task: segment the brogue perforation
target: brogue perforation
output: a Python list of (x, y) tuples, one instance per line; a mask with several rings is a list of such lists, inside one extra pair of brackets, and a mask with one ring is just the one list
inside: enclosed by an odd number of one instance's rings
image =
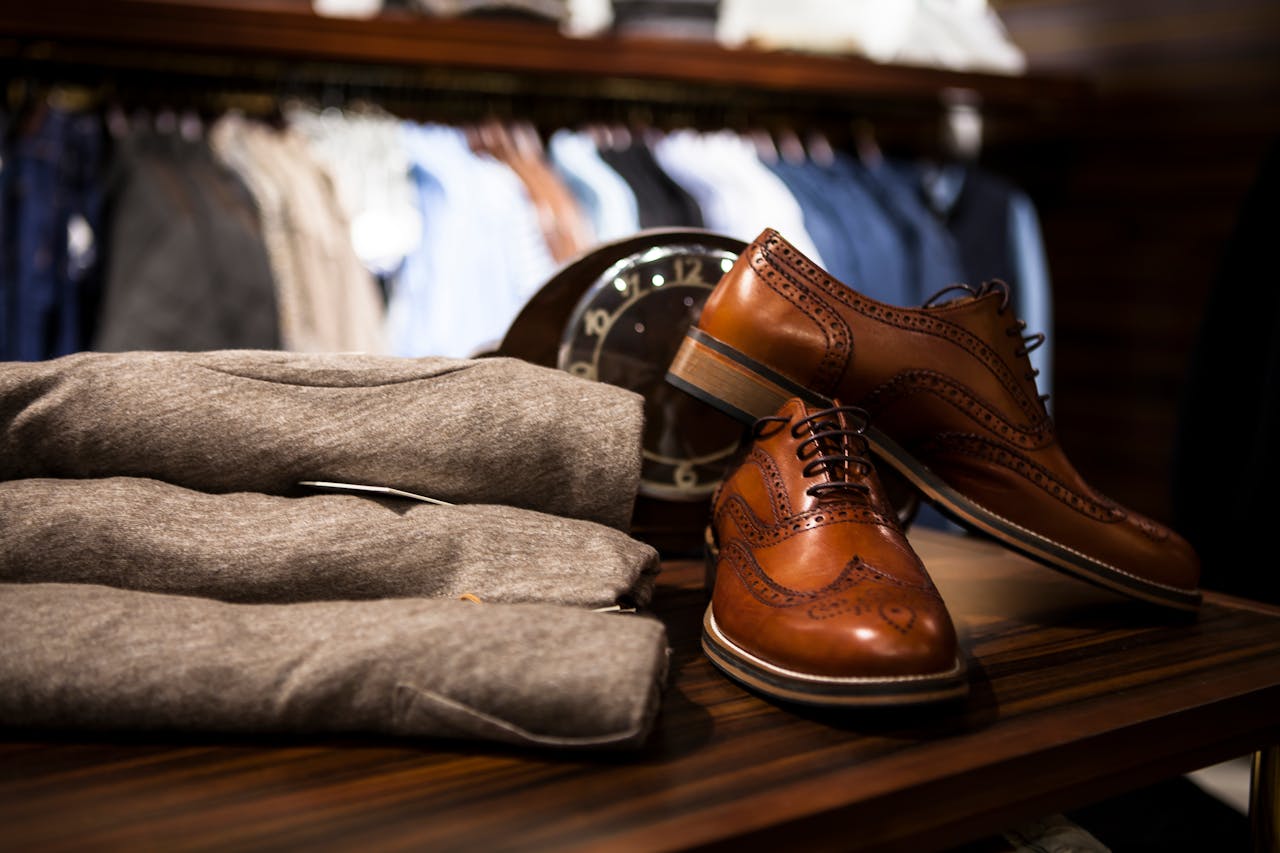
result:
[(768, 286), (784, 298), (794, 304), (822, 330), (826, 338), (826, 347), (812, 378), (813, 383), (829, 395), (845, 372), (853, 352), (852, 333), (833, 310), (820, 315), (815, 309), (821, 303), (800, 286), (799, 282), (769, 264), (766, 256), (759, 254), (759, 262), (764, 266), (756, 266), (757, 257), (752, 257), (752, 264)]
[[(797, 272), (830, 296), (853, 310), (897, 327), (942, 338), (964, 349), (984, 364), (1011, 396), (1030, 421), (1043, 416), (1043, 409), (1038, 400), (1028, 396), (1022, 383), (998, 351), (965, 329), (945, 320), (870, 302), (847, 286), (831, 278), (817, 267), (807, 262), (797, 253), (789, 249), (783, 254)], [(782, 239), (775, 235), (765, 242), (765, 255), (776, 262), (776, 250), (770, 251), (770, 247)], [(835, 396), (835, 385), (821, 387), (828, 396)]]
[(742, 537), (754, 547), (761, 548), (775, 545), (797, 534), (825, 525), (845, 523), (885, 525), (895, 527), (899, 526), (896, 518), (876, 511), (868, 507), (845, 504), (783, 516), (770, 525), (757, 517), (741, 499), (728, 498), (717, 512), (717, 521), (725, 514), (731, 517)]
[(1117, 504), (1099, 495), (1084, 495), (1069, 486), (1044, 467), (981, 436), (972, 434), (948, 433), (935, 436), (920, 451), (926, 459), (942, 453), (953, 453), (978, 458), (987, 463), (997, 465), (1014, 472), (1022, 478), (1077, 512), (1106, 523), (1123, 521), (1128, 515)]
[(873, 418), (890, 408), (893, 403), (913, 394), (932, 394), (946, 401), (975, 421), (1011, 443), (1030, 449), (1043, 446), (1054, 439), (1053, 423), (1044, 415), (1026, 426), (1014, 424), (982, 402), (975, 392), (957, 381), (932, 370), (919, 369), (903, 371), (887, 382), (873, 389), (863, 401), (863, 406)]

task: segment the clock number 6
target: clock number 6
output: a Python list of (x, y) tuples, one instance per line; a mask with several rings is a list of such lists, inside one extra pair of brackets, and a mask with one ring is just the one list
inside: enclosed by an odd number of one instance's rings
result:
[(689, 489), (698, 484), (698, 478), (692, 464), (688, 462), (683, 462), (676, 466), (673, 476), (673, 480), (676, 486), (685, 489)]

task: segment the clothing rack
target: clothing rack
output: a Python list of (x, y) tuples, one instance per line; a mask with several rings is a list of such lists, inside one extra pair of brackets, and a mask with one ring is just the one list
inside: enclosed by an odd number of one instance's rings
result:
[(233, 73), (217, 59), (167, 65), (167, 60), (153, 56), (142, 68), (89, 62), (4, 60), (0, 70), (9, 81), (10, 108), (24, 92), (59, 89), (87, 105), (115, 103), (148, 108), (194, 109), (212, 115), (232, 108), (261, 117), (269, 117), (283, 101), (304, 100), (323, 106), (341, 107), (355, 103), (376, 103), (395, 115), (414, 120), (462, 123), (483, 119), (530, 121), (541, 129), (593, 123), (701, 129), (816, 128), (840, 138), (851, 136), (858, 124), (889, 128), (933, 122), (943, 112), (932, 106), (887, 105), (880, 109), (784, 104), (773, 94), (727, 88), (688, 90), (674, 84), (651, 82), (618, 83), (604, 88), (586, 81), (565, 81), (555, 85), (524, 80), (513, 75), (346, 65), (259, 64)]
[(1080, 79), (1043, 75), (1008, 76), (878, 64), (861, 58), (727, 49), (712, 43), (631, 37), (571, 38), (549, 25), (523, 21), (430, 19), (391, 9), (372, 20), (323, 18), (298, 0), (251, 4), (245, 0), (105, 0), (67, 0), (0, 13), (0, 67), (8, 78), (80, 84), (130, 103), (218, 109), (240, 101), (269, 113), (271, 101), (299, 97), (334, 106), (365, 99), (405, 118), (459, 123), (485, 117), (529, 120), (542, 129), (598, 122), (697, 128), (818, 128), (838, 142), (852, 140), (855, 127), (873, 124), (881, 144), (915, 151), (935, 148), (950, 92), (965, 91), (980, 100), (989, 138), (1059, 136), (1063, 121), (1088, 99), (1089, 87)]
[[(252, 4), (245, 0), (62, 0), (16, 13), (0, 9), (0, 71), (5, 75), (10, 119), (54, 96), (100, 112), (170, 119), (174, 114), (212, 120), (232, 110), (256, 119), (281, 120), (288, 102), (343, 108), (367, 103), (396, 118), (466, 127), (488, 122), (531, 126), (544, 142), (560, 128), (626, 128), (633, 131), (726, 130), (756, 139), (762, 152), (815, 143), (841, 150), (946, 162), (977, 160), (976, 140), (986, 151), (1007, 137), (1061, 139), (1060, 116), (1083, 102), (1088, 90), (1080, 80), (1037, 75), (1009, 76), (877, 64), (865, 59), (725, 48), (713, 43), (629, 37), (570, 38), (549, 24), (471, 19), (430, 19), (393, 9), (369, 21), (315, 16), (306, 0), (280, 0)], [(1041, 146), (1023, 146), (1028, 162), (1047, 163)], [(1035, 195), (1035, 186), (1013, 170), (1001, 169)], [(973, 130), (964, 148), (958, 149), (960, 126)]]

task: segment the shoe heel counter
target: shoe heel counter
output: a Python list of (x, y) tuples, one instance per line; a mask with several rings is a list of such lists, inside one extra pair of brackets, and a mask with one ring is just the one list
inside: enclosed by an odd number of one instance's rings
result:
[[(813, 307), (797, 305), (797, 288), (803, 288), (756, 246), (750, 246), (714, 288), (667, 372), (669, 380), (745, 423), (777, 410), (789, 397), (802, 397), (815, 402), (827, 400), (829, 393), (820, 388), (819, 374), (832, 373), (826, 362), (832, 359), (831, 331), (813, 314)], [(816, 293), (804, 292), (804, 301), (823, 301)], [(835, 319), (835, 311), (828, 310), (826, 315)]]
[(752, 310), (753, 301), (759, 298), (760, 283), (752, 266), (752, 257), (759, 252), (758, 246), (752, 244), (738, 257), (728, 271), (724, 273), (704, 303), (696, 323), (698, 327), (722, 340), (735, 341), (742, 333), (740, 318), (748, 315)]
[(797, 307), (793, 295), (789, 298), (786, 291), (796, 286), (792, 281), (781, 287), (778, 280), (789, 277), (788, 273), (778, 268), (762, 247), (754, 243), (738, 259), (720, 281), (703, 306), (697, 324), (699, 329), (762, 363), (788, 366), (785, 372), (803, 383), (817, 366), (826, 348), (826, 335), (821, 325)]

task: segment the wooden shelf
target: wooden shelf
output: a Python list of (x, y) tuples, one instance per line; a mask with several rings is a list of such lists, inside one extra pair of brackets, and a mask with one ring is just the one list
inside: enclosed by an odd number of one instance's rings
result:
[(1075, 102), (1089, 92), (1085, 82), (1076, 78), (959, 73), (935, 69), (884, 65), (858, 58), (728, 49), (712, 43), (629, 37), (573, 38), (562, 35), (554, 26), (530, 21), (426, 18), (393, 11), (368, 21), (315, 16), (305, 2), (248, 3), (244, 0), (189, 2), (141, 0), (63, 0), (42, 4), (7, 5), (0, 12), (0, 39), (8, 40), (7, 53), (19, 59), (53, 59), (67, 49), (111, 49), (119, 62), (129, 58), (145, 64), (149, 51), (292, 62), (351, 63), (508, 74), (540, 78), (570, 78), (578, 84), (595, 81), (606, 93), (623, 81), (732, 89), (860, 101), (880, 99), (937, 103), (940, 91), (957, 86), (980, 94), (986, 107), (1007, 108)]
[(719, 674), (698, 646), (705, 600), (700, 563), (668, 562), (659, 577), (652, 610), (666, 623), (672, 647), (671, 677), (654, 732), (641, 749), (626, 752), (541, 752), (481, 743), (315, 735), (0, 730), (0, 822), (6, 849), (347, 849), (530, 851), (813, 849), (855, 851), (937, 851), (1275, 744), (1280, 733), (1280, 619), (1274, 609), (1210, 594), (1195, 618), (1174, 617), (1067, 578), (978, 539), (918, 529), (911, 538), (954, 615), (970, 665), (971, 694), (953, 705), (912, 709), (825, 711), (768, 702)]

